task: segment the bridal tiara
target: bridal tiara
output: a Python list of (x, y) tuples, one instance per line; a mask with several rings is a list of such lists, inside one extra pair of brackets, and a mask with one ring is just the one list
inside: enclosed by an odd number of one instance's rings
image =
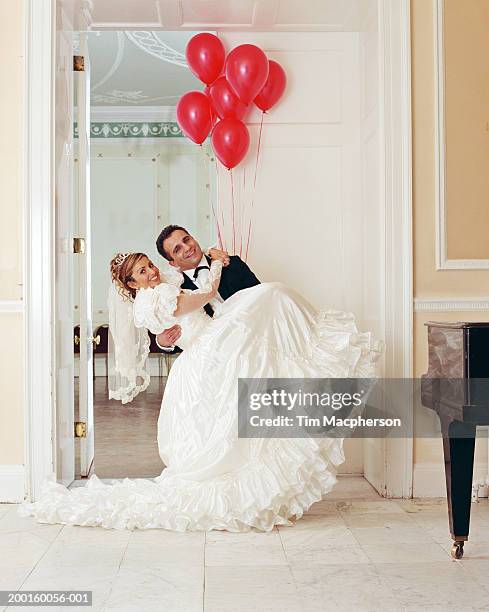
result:
[(122, 265), (127, 258), (129, 256), (133, 253), (130, 252), (125, 252), (127, 253), (119, 253), (115, 258), (114, 262), (118, 267)]

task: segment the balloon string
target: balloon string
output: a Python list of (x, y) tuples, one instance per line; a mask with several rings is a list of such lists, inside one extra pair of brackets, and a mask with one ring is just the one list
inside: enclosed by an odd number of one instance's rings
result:
[(219, 247), (222, 251), (223, 247), (223, 243), (220, 229), (218, 219), (215, 212), (214, 203), (215, 202), (211, 201), (212, 210), (217, 229), (218, 237), (218, 241)]
[(217, 181), (217, 198), (218, 210), (217, 215), (219, 218), (219, 212), (221, 213), (222, 227), (222, 248), (223, 246), (225, 251), (226, 249), (225, 233), (224, 228), (225, 226), (224, 221), (223, 208), (221, 203), (220, 180), (220, 175), (216, 157), (215, 159), (215, 166)]
[(242, 174), (243, 179), (242, 182), (241, 205), (240, 226), (240, 258), (242, 258), (243, 240), (243, 232), (245, 217), (245, 208), (244, 204), (246, 197), (246, 167), (244, 167)]
[(253, 186), (252, 197), (250, 209), (250, 215), (248, 229), (247, 243), (246, 248), (245, 260), (247, 263), (250, 240), (252, 225), (252, 217), (253, 213), (255, 196), (257, 175), (257, 171), (260, 152), (261, 146), (261, 142), (263, 123), (265, 113), (263, 111), (261, 118), (259, 134), (257, 150), (255, 168)]
[(234, 185), (233, 170), (231, 169), (230, 168), (231, 188), (232, 210), (232, 215), (233, 237), (233, 254), (237, 253), (236, 252), (236, 240), (235, 217), (235, 204), (234, 189)]

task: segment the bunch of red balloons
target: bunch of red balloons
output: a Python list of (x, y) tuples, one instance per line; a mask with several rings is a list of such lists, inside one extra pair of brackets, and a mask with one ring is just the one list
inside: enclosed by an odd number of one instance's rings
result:
[(206, 86), (204, 92), (192, 91), (183, 95), (177, 104), (177, 121), (183, 133), (197, 144), (202, 144), (212, 130), (211, 139), (213, 149), (218, 159), (226, 168), (231, 169), (241, 162), (248, 150), (250, 140), (248, 130), (242, 121), (252, 102), (265, 113), (282, 97), (286, 83), (286, 75), (280, 64), (267, 58), (264, 52), (257, 46), (250, 44), (242, 44), (233, 49), (226, 58), (224, 46), (218, 37), (210, 33), (200, 33), (191, 38), (186, 49), (186, 59), (191, 70)]

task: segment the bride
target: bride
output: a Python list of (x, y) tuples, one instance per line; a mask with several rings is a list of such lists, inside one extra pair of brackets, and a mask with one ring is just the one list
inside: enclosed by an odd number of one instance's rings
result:
[(158, 422), (158, 448), (166, 469), (155, 479), (125, 479), (105, 484), (93, 475), (85, 486), (70, 490), (55, 481), (54, 475), (47, 479), (37, 502), (21, 504), (19, 511), (24, 516), (33, 515), (39, 522), (97, 526), (116, 529), (223, 530), (239, 532), (254, 528), (267, 531), (278, 525), (289, 525), (291, 518), (300, 518), (309, 507), (330, 492), (336, 482), (336, 469), (344, 460), (342, 438), (266, 439), (238, 438), (237, 378), (372, 378), (376, 376), (376, 362), (381, 352), (381, 343), (374, 341), (370, 333), (358, 333), (352, 314), (334, 310), (317, 311), (298, 293), (280, 283), (264, 283), (240, 291), (219, 305), (212, 319), (202, 309), (216, 294), (223, 263), (217, 258), (212, 261), (207, 286), (195, 291), (181, 290), (182, 274), (169, 268), (162, 274), (143, 253), (123, 253), (111, 261), (112, 289), (109, 301), (111, 331), (115, 344), (117, 384), (112, 396), (127, 401), (147, 386), (148, 378), (143, 365), (150, 349), (146, 329), (157, 335), (178, 322), (183, 332), (178, 344), (184, 350), (175, 362), (168, 377)]

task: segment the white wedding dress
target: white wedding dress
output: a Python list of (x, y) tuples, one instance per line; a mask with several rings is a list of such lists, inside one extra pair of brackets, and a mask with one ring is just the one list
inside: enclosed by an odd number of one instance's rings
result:
[[(381, 352), (381, 343), (374, 342), (370, 332), (359, 334), (352, 314), (334, 310), (316, 311), (301, 295), (279, 283), (264, 283), (238, 292), (218, 307), (212, 320), (201, 309), (176, 319), (174, 315), (182, 277), (172, 275), (154, 289), (140, 290), (134, 304), (135, 323), (157, 333), (177, 322), (183, 327), (179, 344), (184, 350), (174, 363), (167, 381), (158, 423), (158, 444), (161, 457), (167, 468), (155, 479), (126, 479), (105, 484), (93, 475), (85, 486), (69, 490), (52, 479), (47, 479), (37, 502), (20, 505), (20, 514), (35, 516), (39, 522), (97, 526), (119, 529), (219, 530), (244, 531), (254, 528), (269, 531), (276, 525), (289, 525), (291, 517), (300, 518), (309, 507), (330, 492), (336, 481), (336, 469), (344, 460), (343, 439), (255, 439), (237, 438), (237, 378), (376, 377), (376, 360)], [(218, 266), (213, 264), (210, 275), (219, 273)]]

